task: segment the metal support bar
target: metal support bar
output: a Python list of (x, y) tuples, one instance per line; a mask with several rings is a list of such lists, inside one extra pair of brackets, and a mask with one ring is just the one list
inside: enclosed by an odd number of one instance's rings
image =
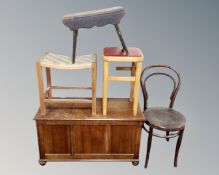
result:
[(121, 43), (123, 47), (123, 50), (121, 50), (126, 52), (126, 54), (128, 54), (128, 50), (122, 36), (122, 34), (119, 28), (118, 24), (115, 24), (115, 27), (118, 35)]

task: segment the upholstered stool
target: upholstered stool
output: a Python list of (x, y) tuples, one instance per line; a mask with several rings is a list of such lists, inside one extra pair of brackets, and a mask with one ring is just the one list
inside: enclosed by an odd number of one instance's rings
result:
[[(138, 100), (140, 83), (140, 77), (141, 73), (142, 63), (144, 57), (142, 52), (140, 49), (136, 48), (128, 48), (128, 53), (124, 52), (122, 48), (112, 47), (106, 47), (108, 48), (104, 48), (103, 54), (104, 68), (103, 89), (103, 115), (106, 115), (107, 111), (108, 82), (109, 80), (118, 81), (130, 81), (130, 101), (133, 102), (133, 114), (136, 115), (137, 113)], [(131, 76), (127, 77), (109, 76), (109, 63), (112, 62), (128, 62), (132, 63), (132, 67), (125, 67), (119, 68), (116, 70), (130, 70), (131, 72)]]
[(114, 25), (115, 27), (120, 40), (123, 47), (123, 51), (127, 52), (127, 48), (124, 41), (118, 24), (119, 24), (121, 19), (125, 14), (124, 8), (119, 6), (115, 7), (109, 8), (104, 9), (89, 11), (71, 14), (68, 14), (63, 17), (63, 22), (72, 32), (73, 30), (73, 46), (72, 59), (72, 63), (75, 63), (76, 49), (78, 30), (81, 28), (87, 28), (87, 29), (91, 28), (95, 26), (101, 27), (110, 24)]
[[(92, 104), (92, 115), (96, 115), (96, 58), (96, 54), (77, 56), (77, 58), (75, 64), (72, 64), (72, 62), (71, 57), (50, 53), (45, 53), (44, 58), (39, 61), (36, 64), (39, 91), (40, 105), (40, 110), (42, 115), (46, 115), (46, 104), (57, 103), (87, 103)], [(90, 87), (74, 87), (56, 86), (52, 86), (51, 79), (51, 74), (50, 69), (72, 70), (89, 69), (93, 70), (92, 71), (92, 86)], [(73, 99), (65, 98), (66, 99), (60, 98), (56, 98), (52, 96), (52, 89), (68, 89), (91, 90), (92, 92), (92, 99), (81, 99), (71, 98)], [(42, 68), (43, 66), (46, 70), (46, 76), (47, 88), (45, 92), (44, 91)]]

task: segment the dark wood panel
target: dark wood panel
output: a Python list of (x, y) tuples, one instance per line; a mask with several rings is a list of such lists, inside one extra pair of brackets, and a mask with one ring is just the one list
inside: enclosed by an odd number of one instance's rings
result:
[(40, 144), (42, 148), (43, 146), (42, 152), (43, 150), (44, 154), (69, 154), (71, 153), (70, 146), (70, 126), (64, 125), (38, 125), (38, 128), (41, 132), (39, 136), (40, 138)]
[(74, 154), (77, 153), (85, 154), (98, 153), (106, 153), (107, 145), (107, 133), (106, 126), (102, 125), (98, 126), (92, 125), (77, 125), (75, 126), (74, 127), (74, 133), (73, 141), (74, 145), (73, 146)]
[(135, 142), (136, 126), (124, 126), (120, 125), (122, 126), (111, 126), (110, 139), (111, 143), (110, 144), (110, 153), (116, 154), (114, 153), (121, 154), (127, 154), (134, 153), (134, 146)]

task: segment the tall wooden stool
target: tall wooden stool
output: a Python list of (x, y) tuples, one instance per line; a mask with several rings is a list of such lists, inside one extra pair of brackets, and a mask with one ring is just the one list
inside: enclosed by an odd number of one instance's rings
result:
[[(45, 115), (46, 113), (46, 104), (61, 103), (85, 103), (92, 104), (92, 115), (96, 115), (96, 58), (96, 54), (77, 56), (77, 58), (74, 65), (73, 63), (72, 65), (72, 58), (70, 57), (65, 56), (52, 53), (45, 53), (44, 58), (36, 63), (36, 68), (38, 81), (39, 93), (40, 103), (40, 107), (41, 115)], [(91, 80), (92, 78), (92, 86), (90, 87), (76, 87), (56, 86), (52, 86), (51, 79), (51, 73), (50, 71), (51, 67), (53, 69), (70, 70), (91, 69), (92, 71)], [(72, 99), (67, 98), (63, 99), (64, 98), (56, 98), (52, 96), (52, 90), (55, 89), (60, 89), (87, 90), (91, 90), (92, 92), (92, 99), (82, 99), (70, 98)], [(42, 68), (43, 66), (46, 70), (46, 76), (47, 88), (45, 92), (44, 91)]]
[[(142, 52), (140, 49), (136, 48), (128, 48), (128, 53), (124, 52), (122, 48), (114, 47), (106, 47), (108, 48), (104, 48), (103, 55), (104, 67), (103, 88), (103, 100), (102, 104), (103, 108), (103, 115), (106, 115), (107, 111), (107, 106), (108, 86), (108, 82), (109, 80), (116, 81), (130, 81), (130, 101), (133, 102), (133, 115), (137, 114), (138, 101), (140, 82), (140, 77), (141, 73), (142, 63), (144, 57)], [(120, 67), (116, 69), (118, 70), (130, 70), (131, 72), (131, 76), (127, 77), (109, 76), (109, 63), (112, 62), (128, 62), (132, 63), (132, 67)]]

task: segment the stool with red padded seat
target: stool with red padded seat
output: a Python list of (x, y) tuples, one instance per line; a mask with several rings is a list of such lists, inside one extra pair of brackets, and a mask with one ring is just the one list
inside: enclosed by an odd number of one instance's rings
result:
[[(103, 115), (106, 115), (107, 111), (107, 107), (108, 87), (108, 82), (109, 80), (116, 81), (130, 81), (130, 102), (133, 102), (133, 115), (136, 115), (137, 113), (138, 100), (140, 83), (140, 77), (142, 65), (142, 62), (144, 58), (143, 54), (141, 50), (137, 48), (128, 48), (128, 53), (123, 50), (122, 48), (114, 47), (105, 47), (103, 53), (104, 68), (103, 87)], [(118, 67), (117, 70), (130, 70), (131, 74), (132, 75), (127, 77), (115, 76), (110, 76), (109, 73), (109, 63), (111, 62), (128, 62), (132, 63), (131, 67)]]

